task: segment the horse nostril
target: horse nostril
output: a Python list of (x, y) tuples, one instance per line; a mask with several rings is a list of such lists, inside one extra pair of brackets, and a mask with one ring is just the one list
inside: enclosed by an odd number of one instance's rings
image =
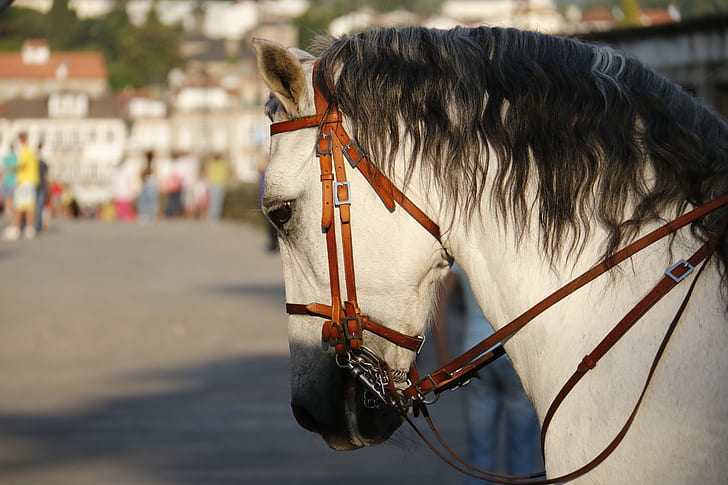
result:
[(305, 429), (312, 432), (316, 433), (320, 433), (320, 428), (319, 424), (312, 414), (302, 407), (295, 404), (291, 405), (294, 416), (299, 424)]

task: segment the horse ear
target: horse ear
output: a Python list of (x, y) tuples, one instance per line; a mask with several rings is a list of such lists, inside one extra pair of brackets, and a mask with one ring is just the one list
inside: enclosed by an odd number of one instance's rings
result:
[(265, 82), (272, 92), (281, 102), (288, 113), (293, 114), (297, 112), (301, 106), (306, 90), (306, 78), (301, 64), (302, 60), (314, 58), (310, 54), (299, 49), (289, 49), (276, 42), (260, 39), (253, 39), (253, 45), (256, 50), (258, 67)]

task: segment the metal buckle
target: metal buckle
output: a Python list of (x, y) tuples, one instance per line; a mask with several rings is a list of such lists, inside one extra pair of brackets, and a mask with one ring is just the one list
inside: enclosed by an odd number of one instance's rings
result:
[(331, 328), (333, 329), (335, 328), (338, 332), (339, 338), (335, 339), (331, 337), (327, 340), (322, 340), (322, 346), (323, 350), (333, 347), (340, 344), (347, 345), (347, 340), (345, 336), (345, 330), (343, 329), (341, 324), (337, 324), (331, 321)]
[[(345, 145), (342, 150), (345, 157), (353, 168), (357, 167), (356, 166), (365, 156), (355, 139), (351, 139), (350, 142)], [(358, 158), (354, 159), (349, 153), (349, 151), (352, 147), (355, 148), (358, 153)]]
[[(319, 141), (316, 146), (316, 156), (329, 155), (332, 153), (332, 133), (321, 133), (319, 137)], [(328, 148), (325, 150), (320, 150), (320, 141), (328, 139)]]
[[(677, 283), (681, 281), (691, 273), (692, 273), (695, 268), (692, 264), (683, 259), (681, 259), (665, 271), (665, 275), (669, 276), (672, 279)], [(683, 274), (677, 276), (672, 272), (679, 267), (687, 268)]]
[[(335, 182), (334, 191), (334, 203), (337, 207), (343, 204), (351, 204), (350, 188), (350, 184), (347, 180), (342, 182)], [(341, 186), (346, 186), (346, 190), (347, 194), (345, 200), (340, 200), (338, 194), (338, 188)]]
[[(430, 374), (428, 374), (416, 381), (413, 385), (417, 392), (417, 399), (422, 403), (429, 405), (434, 404), (440, 398), (440, 394), (435, 392), (435, 389), (438, 389), (438, 386)], [(433, 388), (427, 391), (426, 390), (424, 395), (422, 392), (421, 383), (427, 381), (429, 381), (433, 386)], [(425, 394), (429, 393), (429, 392), (433, 392), (433, 399), (429, 401), (425, 399)]]
[[(342, 320), (342, 324), (344, 332), (344, 335), (347, 341), (354, 339), (360, 339), (363, 337), (363, 333), (361, 321), (359, 317), (344, 317)], [(349, 321), (356, 321), (357, 325), (356, 332), (354, 333), (349, 332), (349, 329), (347, 323)]]

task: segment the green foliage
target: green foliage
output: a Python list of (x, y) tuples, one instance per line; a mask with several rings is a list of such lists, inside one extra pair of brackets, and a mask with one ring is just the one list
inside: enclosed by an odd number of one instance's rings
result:
[(47, 21), (46, 16), (36, 11), (24, 8), (12, 7), (5, 10), (0, 17), (0, 50), (11, 50), (18, 51), (22, 45), (24, 39), (29, 38), (41, 38), (46, 36), (47, 28)]
[(13, 6), (0, 16), (0, 50), (18, 50), (26, 38), (35, 37), (48, 39), (52, 51), (67, 50), (83, 51), (88, 50), (100, 51), (106, 59), (110, 86), (116, 90), (128, 87), (143, 87), (152, 84), (165, 83), (167, 74), (171, 69), (183, 65), (179, 51), (181, 29), (163, 26), (154, 13), (150, 13), (145, 24), (137, 27), (131, 24), (126, 12), (126, 0), (118, 0), (114, 8), (104, 17), (81, 20), (77, 18), (74, 11), (68, 9), (68, 0), (54, 0), (51, 10), (46, 15)]
[[(129, 86), (140, 87), (152, 84), (165, 84), (167, 74), (172, 68), (182, 66), (182, 60), (178, 52), (179, 34), (161, 25), (150, 23), (134, 29), (131, 34), (120, 39), (120, 50), (119, 60), (127, 66), (133, 66), (134, 79), (129, 79)], [(114, 81), (119, 84), (119, 80)]]
[(307, 12), (293, 21), (298, 31), (298, 43), (299, 47), (306, 49), (310, 46), (312, 40), (318, 35), (326, 33), (329, 25), (338, 15), (324, 9), (309, 8)]
[(73, 49), (75, 43), (75, 39), (79, 26), (79, 22), (74, 11), (70, 10), (68, 6), (68, 0), (53, 0), (50, 11), (46, 14), (47, 22), (47, 33), (46, 37), (52, 49), (63, 50), (68, 50)]
[(360, 3), (381, 12), (386, 12), (400, 9), (404, 9), (414, 13), (426, 15), (433, 14), (439, 11), (443, 0), (401, 0), (397, 1), (387, 0), (366, 0)]

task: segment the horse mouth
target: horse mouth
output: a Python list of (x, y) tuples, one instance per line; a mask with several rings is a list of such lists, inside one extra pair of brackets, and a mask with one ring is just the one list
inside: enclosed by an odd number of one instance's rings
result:
[(391, 406), (384, 406), (377, 408), (370, 408), (365, 405), (365, 390), (348, 372), (341, 370), (340, 381), (335, 394), (338, 403), (334, 408), (333, 416), (329, 415), (325, 416), (318, 415), (310, 406), (306, 407), (296, 403), (292, 403), (293, 414), (298, 422), (303, 428), (321, 435), (327, 446), (335, 450), (352, 450), (381, 443), (387, 440), (402, 423), (402, 419), (397, 409)]

